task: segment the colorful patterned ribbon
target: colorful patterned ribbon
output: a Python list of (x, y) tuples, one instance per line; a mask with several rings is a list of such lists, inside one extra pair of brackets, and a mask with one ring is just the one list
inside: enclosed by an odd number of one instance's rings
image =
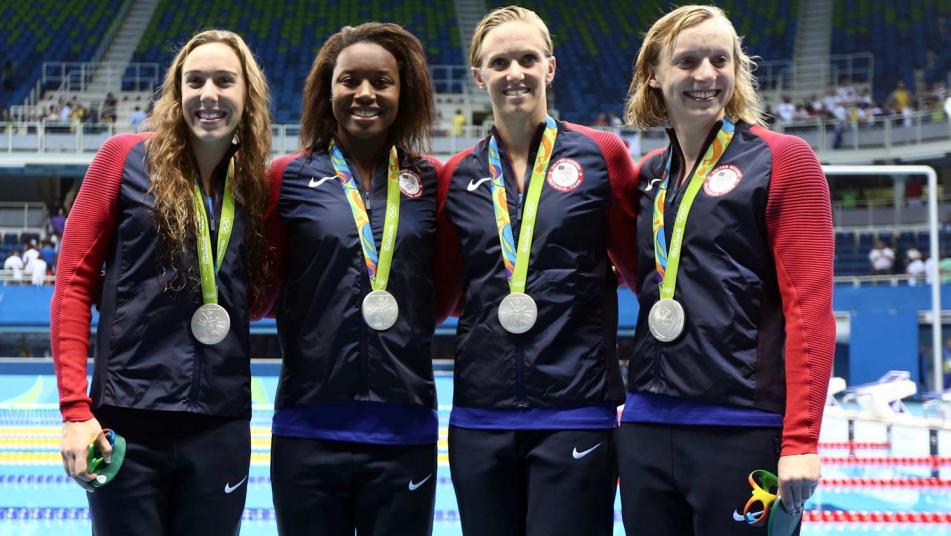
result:
[(329, 147), (330, 156), (337, 176), (341, 184), (352, 213), (362, 248), (369, 279), (373, 290), (382, 290), (386, 289), (394, 251), (398, 226), (400, 194), (399, 181), (399, 165), (396, 147), (391, 147), (388, 160), (387, 199), (382, 239), (379, 254), (375, 245), (372, 228), (360, 191), (341, 151), (333, 139)]
[(546, 126), (536, 156), (525, 201), (517, 250), (516, 250), (510, 221), (502, 168), (497, 139), (492, 135), (489, 144), (489, 168), (491, 176), (491, 193), (502, 252), (502, 258), (511, 293), (522, 293), (525, 289), (530, 252), (540, 196), (557, 135), (557, 124), (550, 116), (546, 116)]
[(672, 145), (668, 150), (669, 154), (659, 190), (655, 196), (652, 223), (654, 242), (655, 259), (661, 299), (673, 298), (687, 218), (693, 202), (706, 177), (723, 155), (732, 140), (735, 130), (735, 125), (730, 119), (725, 117), (715, 139), (711, 142), (696, 169), (689, 183), (675, 218), (669, 252), (666, 245), (664, 219), (665, 215), (665, 201), (670, 176), (671, 160), (675, 149)]
[(224, 258), (233, 229), (235, 207), (234, 202), (234, 158), (229, 163), (224, 190), (224, 196), (218, 231), (217, 247), (214, 264), (212, 264), (212, 256), (210, 234), (208, 220), (208, 213), (205, 208), (202, 192), (197, 180), (193, 184), (194, 202), (197, 215), (198, 229), (197, 238), (198, 258), (203, 304), (218, 304), (218, 294), (216, 277)]

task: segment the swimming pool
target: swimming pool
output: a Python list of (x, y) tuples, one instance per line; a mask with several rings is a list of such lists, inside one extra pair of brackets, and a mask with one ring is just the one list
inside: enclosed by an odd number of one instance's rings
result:
[[(846, 420), (830, 417), (824, 422), (822, 440), (823, 484), (808, 504), (802, 534), (814, 536), (830, 534), (845, 535), (884, 531), (893, 534), (951, 535), (951, 457), (951, 432), (939, 432), (939, 458), (929, 458), (929, 431), (922, 429), (895, 427), (889, 445), (883, 424), (856, 423), (856, 458), (848, 457)], [(58, 451), (60, 430), (56, 386), (49, 361), (0, 362), (0, 535), (88, 535), (90, 531), (85, 493), (63, 473)], [(269, 479), (270, 409), (277, 382), (277, 364), (255, 364), (252, 391), (255, 409), (252, 418), (252, 460), (248, 483), (248, 494), (241, 535), (276, 535)], [(440, 428), (434, 534), (441, 536), (461, 535), (455, 498), (449, 474), (446, 429), (452, 395), (452, 378), (450, 372), (437, 372)], [(620, 497), (615, 500), (615, 534), (625, 534), (620, 521)]]

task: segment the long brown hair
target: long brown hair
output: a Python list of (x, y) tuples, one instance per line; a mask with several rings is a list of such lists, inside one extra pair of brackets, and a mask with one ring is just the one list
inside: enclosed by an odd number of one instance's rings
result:
[(720, 19), (728, 26), (733, 38), (733, 51), (735, 70), (735, 82), (733, 95), (725, 107), (725, 115), (733, 119), (739, 119), (750, 124), (763, 124), (763, 103), (757, 91), (756, 82), (753, 72), (755, 65), (752, 60), (742, 49), (742, 41), (724, 12), (719, 7), (704, 5), (685, 5), (666, 14), (654, 23), (646, 34), (635, 63), (633, 78), (628, 91), (628, 100), (625, 111), (625, 119), (628, 124), (644, 129), (662, 125), (669, 118), (661, 91), (649, 85), (654, 70), (660, 61), (660, 55), (664, 47), (672, 44), (681, 31), (711, 19)]
[(368, 22), (355, 27), (346, 26), (326, 40), (316, 57), (306, 80), (303, 96), (302, 117), (300, 135), (302, 147), (306, 150), (313, 151), (326, 148), (338, 127), (333, 111), (331, 100), (333, 82), (332, 77), (338, 56), (346, 47), (363, 42), (377, 44), (393, 55), (397, 62), (400, 78), (400, 92), (397, 117), (389, 130), (390, 142), (411, 153), (423, 152), (428, 146), (435, 115), (431, 81), (424, 51), (419, 41), (415, 36), (398, 25), (390, 23)]
[(271, 137), (268, 84), (251, 51), (239, 35), (225, 30), (206, 30), (195, 35), (179, 50), (167, 72), (161, 90), (161, 95), (155, 104), (149, 124), (154, 133), (147, 141), (147, 156), (151, 181), (150, 191), (154, 197), (153, 213), (159, 238), (159, 261), (165, 271), (171, 271), (173, 275), (168, 281), (166, 289), (182, 289), (190, 281), (197, 286), (196, 266), (182, 266), (183, 259), (194, 251), (197, 232), (197, 220), (192, 200), (194, 179), (198, 173), (182, 108), (182, 71), (185, 60), (192, 51), (205, 44), (222, 43), (233, 49), (241, 64), (247, 92), (243, 116), (235, 132), (241, 146), (235, 155), (234, 181), (238, 199), (247, 217), (247, 230), (244, 240), (249, 250), (248, 265), (252, 303), (259, 303), (272, 267), (265, 237), (264, 218), (269, 192), (264, 164), (271, 154)]

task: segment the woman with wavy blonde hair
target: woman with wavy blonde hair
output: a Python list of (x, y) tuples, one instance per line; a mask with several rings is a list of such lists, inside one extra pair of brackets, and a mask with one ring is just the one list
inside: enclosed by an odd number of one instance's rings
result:
[[(771, 533), (791, 533), (821, 474), (817, 446), (834, 347), (835, 325), (832, 313), (833, 237), (828, 184), (814, 153), (803, 139), (770, 132), (761, 124), (762, 108), (751, 72), (752, 65), (730, 21), (717, 7), (693, 5), (677, 8), (658, 20), (648, 32), (636, 62), (627, 113), (628, 122), (642, 128), (666, 125), (670, 146), (647, 154), (639, 164), (636, 287), (640, 306), (629, 369), (626, 398), (617, 439), (623, 518), (627, 531), (648, 534), (745, 534), (769, 521)], [(751, 481), (780, 495), (771, 502), (765, 493), (749, 501)]]
[[(62, 242), (58, 279), (51, 307), (51, 334), (64, 426), (61, 448), (65, 470), (87, 491), (95, 534), (237, 534), (244, 505), (250, 453), (249, 310), (262, 300), (270, 265), (262, 220), (269, 192), (263, 164), (270, 153), (268, 85), (242, 37), (225, 30), (206, 30), (192, 37), (173, 59), (150, 120), (152, 132), (116, 135), (102, 146), (90, 166), (68, 220)], [(92, 304), (96, 302), (99, 314), (92, 388), (87, 397), (86, 364)], [(101, 462), (86, 454), (92, 443), (101, 452)]]

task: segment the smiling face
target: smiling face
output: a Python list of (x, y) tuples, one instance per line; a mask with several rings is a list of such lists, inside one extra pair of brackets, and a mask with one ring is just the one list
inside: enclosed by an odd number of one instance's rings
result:
[(400, 75), (397, 60), (390, 52), (376, 43), (360, 42), (343, 49), (339, 54), (332, 75), (332, 110), (338, 125), (338, 135), (343, 140), (351, 139), (382, 144), (387, 140), (389, 129), (397, 119), (400, 94)]
[(481, 45), (480, 65), (472, 68), (473, 76), (480, 87), (488, 90), (497, 122), (520, 118), (536, 123), (543, 121), (547, 113), (547, 97), (546, 86), (554, 77), (556, 66), (555, 58), (547, 56), (545, 42), (539, 29), (528, 22), (512, 21), (497, 26), (486, 33)]
[(685, 29), (668, 45), (663, 48), (649, 82), (650, 87), (660, 90), (671, 122), (676, 130), (700, 128), (707, 128), (724, 116), (725, 107), (732, 97), (735, 83), (734, 36), (730, 28), (722, 19), (712, 18)]
[(223, 43), (217, 42), (198, 46), (183, 61), (181, 87), (183, 116), (188, 126), (190, 138), (193, 144), (207, 144), (217, 146), (225, 146), (230, 143), (243, 115), (247, 90), (239, 57), (231, 47)]

